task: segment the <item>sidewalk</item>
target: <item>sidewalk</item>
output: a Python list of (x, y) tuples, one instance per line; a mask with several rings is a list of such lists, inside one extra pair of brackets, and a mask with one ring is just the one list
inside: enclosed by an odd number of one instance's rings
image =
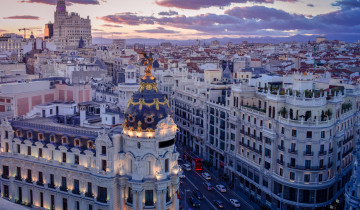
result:
[(244, 192), (241, 190), (240, 186), (236, 186), (235, 189), (230, 189), (225, 181), (219, 179), (219, 178), (221, 174), (216, 170), (212, 167), (209, 168), (211, 169), (208, 169), (205, 167), (202, 168), (206, 170), (212, 175), (212, 177), (215, 179), (221, 184), (227, 187), (229, 190), (230, 191), (234, 192), (234, 193), (243, 199), (250, 205), (255, 209), (260, 209), (259, 203), (252, 201), (250, 201), (250, 195), (248, 195)]

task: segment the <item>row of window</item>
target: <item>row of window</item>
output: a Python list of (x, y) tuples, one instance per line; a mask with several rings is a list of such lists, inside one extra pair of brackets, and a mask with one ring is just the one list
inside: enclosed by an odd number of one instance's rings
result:
[[(97, 200), (101, 202), (106, 203), (107, 201), (107, 188), (98, 186), (98, 193)], [(80, 195), (80, 183), (78, 179), (74, 179), (73, 182), (72, 193)], [(63, 176), (61, 178), (61, 184), (59, 187), (60, 190), (66, 192), (68, 191), (67, 177)], [(40, 186), (44, 186), (46, 184), (44, 181), (43, 176), (43, 172), (39, 171), (37, 179), (36, 184)], [(56, 189), (55, 182), (54, 174), (50, 174), (49, 177), (48, 188), (49, 188)], [(25, 179), (26, 183), (33, 183), (33, 178), (32, 171), (31, 169), (27, 169), (27, 175)], [(85, 196), (89, 197), (93, 197), (92, 188), (92, 183), (88, 181), (87, 186), (87, 190), (85, 194)], [(16, 173), (15, 180), (22, 181), (23, 177), (22, 178), (21, 167), (16, 167)], [(3, 172), (2, 177), (5, 178), (9, 178), (9, 166), (3, 165)]]
[[(102, 160), (101, 165), (101, 169), (104, 171), (106, 171), (107, 166), (107, 162), (106, 160)], [(62, 152), (62, 157), (61, 161), (65, 163), (67, 162), (67, 154), (66, 152)], [(79, 165), (79, 155), (75, 154), (74, 155), (74, 163), (75, 165)], [(30, 156), (32, 155), (32, 148), (31, 146), (27, 146), (27, 152), (26, 154)], [(43, 148), (38, 148), (38, 157), (42, 158), (43, 156)], [(20, 144), (16, 144), (17, 148), (16, 152), (20, 154), (21, 154), (21, 149)], [(6, 141), (5, 146), (5, 152), (9, 152), (9, 145)], [(106, 147), (104, 146), (102, 146), (102, 154), (105, 155), (106, 155)], [(51, 160), (55, 159), (54, 158), (54, 154), (52, 150), (51, 152)]]
[[(78, 146), (78, 147), (82, 146), (81, 143), (80, 139), (76, 138), (74, 140), (74, 146)], [(63, 136), (62, 138), (61, 136), (61, 143), (64, 144), (68, 144), (68, 138), (67, 136)], [(88, 140), (87, 143), (87, 147), (92, 149), (94, 146), (93, 142), (92, 140)], [(38, 137), (37, 135), (38, 140), (42, 141), (45, 140), (44, 136), (42, 133), (38, 133)], [(32, 139), (33, 137), (33, 135), (31, 131), (28, 131), (27, 133), (27, 137), (28, 139)], [(50, 142), (56, 142), (56, 136), (54, 135), (50, 135)], [(23, 133), (19, 130), (17, 130), (16, 133), (17, 137), (23, 137), (22, 134)], [(5, 131), (5, 138), (8, 138), (8, 131)]]

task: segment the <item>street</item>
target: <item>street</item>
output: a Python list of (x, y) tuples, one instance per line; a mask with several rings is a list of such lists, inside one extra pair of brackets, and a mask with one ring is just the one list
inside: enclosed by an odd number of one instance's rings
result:
[[(219, 209), (214, 203), (213, 205), (213, 200), (221, 200), (224, 204), (224, 209), (242, 209), (247, 210), (254, 209), (231, 190), (227, 189), (227, 192), (221, 193), (215, 186), (221, 182), (215, 177), (213, 175), (208, 182), (211, 183), (214, 188), (212, 191), (208, 191), (203, 184), (206, 180), (201, 176), (201, 173), (209, 171), (193, 171), (195, 170), (187, 171), (183, 170), (184, 175), (185, 174), (186, 178), (182, 179), (182, 183), (180, 186), (180, 193), (181, 197), (180, 202), (183, 209), (186, 209), (186, 204), (188, 209), (193, 208), (190, 203), (188, 198), (192, 195), (194, 189), (198, 190), (204, 195), (204, 199), (200, 200), (201, 206), (200, 208), (209, 210), (212, 209)], [(238, 200), (241, 204), (241, 208), (236, 208), (230, 203), (229, 199), (233, 199), (233, 198)], [(179, 164), (181, 165), (185, 162), (179, 160)], [(186, 194), (187, 199), (185, 196), (185, 191), (187, 191)]]

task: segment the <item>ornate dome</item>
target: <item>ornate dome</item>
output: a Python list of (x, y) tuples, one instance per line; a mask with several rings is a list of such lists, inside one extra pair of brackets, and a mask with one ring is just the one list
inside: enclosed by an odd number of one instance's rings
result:
[(142, 131), (154, 132), (158, 123), (162, 120), (168, 117), (171, 113), (169, 102), (165, 95), (158, 91), (157, 84), (155, 78), (151, 74), (152, 62), (152, 58), (145, 55), (146, 59), (143, 65), (147, 65), (145, 72), (145, 76), (141, 78), (140, 87), (138, 91), (134, 93), (128, 102), (127, 108), (125, 112), (125, 121), (123, 125), (125, 130)]

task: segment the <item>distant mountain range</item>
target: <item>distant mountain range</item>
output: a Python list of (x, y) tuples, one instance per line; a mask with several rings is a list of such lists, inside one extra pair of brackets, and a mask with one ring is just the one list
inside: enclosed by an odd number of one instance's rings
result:
[[(269, 43), (290, 42), (294, 41), (298, 42), (302, 42), (315, 41), (317, 36), (295, 35), (296, 36), (284, 37), (258, 37), (230, 38), (224, 37), (226, 38), (216, 38), (216, 37), (208, 39), (201, 39), (201, 45), (205, 44), (203, 43), (209, 44), (213, 41), (216, 40), (220, 41), (221, 44), (225, 44), (231, 42), (234, 44), (239, 44), (246, 40), (249, 43)], [(146, 39), (140, 38), (134, 39), (127, 39), (125, 44), (129, 45), (137, 43), (148, 45), (157, 45), (163, 42), (170, 42), (174, 45), (195, 45), (197, 40), (176, 40), (156, 39), (150, 38)], [(344, 37), (342, 38), (335, 35), (330, 35), (325, 37), (330, 40), (334, 40), (336, 39), (341, 41), (354, 42), (360, 39), (360, 36), (356, 36)], [(112, 39), (102, 38), (93, 38), (93, 44), (106, 44), (104, 45), (112, 44)]]

